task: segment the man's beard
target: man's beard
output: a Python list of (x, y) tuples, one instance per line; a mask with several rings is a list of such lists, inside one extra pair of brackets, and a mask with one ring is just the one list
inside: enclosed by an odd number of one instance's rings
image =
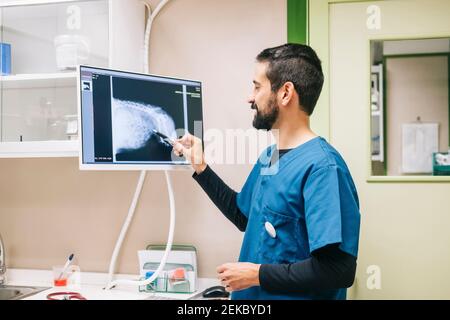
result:
[(256, 129), (267, 130), (267, 131), (271, 130), (273, 125), (276, 121), (278, 117), (279, 112), (279, 108), (276, 103), (276, 97), (273, 97), (269, 100), (267, 108), (267, 113), (263, 114), (258, 108), (258, 107), (254, 102), (251, 107), (251, 108), (256, 110), (256, 114), (253, 121), (253, 125)]

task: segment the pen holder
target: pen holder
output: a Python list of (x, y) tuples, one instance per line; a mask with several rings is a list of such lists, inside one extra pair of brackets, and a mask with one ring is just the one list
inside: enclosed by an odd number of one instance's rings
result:
[(81, 276), (80, 267), (76, 265), (70, 265), (65, 272), (61, 275), (62, 270), (63, 272), (63, 266), (52, 266), (53, 278), (53, 287), (79, 287), (81, 284)]
[[(196, 291), (197, 283), (197, 256), (195, 247), (188, 245), (172, 245), (170, 254), (156, 282), (151, 287), (147, 288), (142, 287), (141, 290), (149, 290), (153, 292), (188, 293), (192, 293)], [(166, 249), (166, 245), (148, 245), (145, 250), (138, 250), (140, 275), (144, 278), (150, 273), (154, 272), (159, 268)]]
[[(187, 272), (185, 268), (177, 268), (177, 269), (166, 271), (162, 271), (160, 276), (158, 277), (148, 285), (139, 287), (139, 292), (155, 292), (178, 293), (190, 293), (194, 291), (191, 288), (191, 283), (192, 279), (189, 279), (192, 277), (191, 272)], [(148, 279), (154, 273), (151, 271), (146, 273), (145, 279)], [(142, 281), (145, 278), (141, 278)]]

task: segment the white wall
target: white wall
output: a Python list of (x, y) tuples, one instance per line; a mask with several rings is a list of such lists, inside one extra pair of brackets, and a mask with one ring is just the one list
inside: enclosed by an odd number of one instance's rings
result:
[[(450, 191), (450, 183), (371, 183), (366, 181), (369, 173), (370, 137), (370, 91), (369, 67), (370, 63), (369, 38), (373, 38), (422, 36), (440, 33), (442, 37), (450, 35), (450, 27), (448, 16), (450, 9), (450, 0), (419, 0), (401, 1), (391, 0), (332, 4), (330, 12), (330, 93), (331, 141), (342, 153), (350, 168), (359, 192), (361, 207), (361, 230), (357, 277), (352, 296), (357, 299), (448, 299), (450, 295), (450, 255), (449, 251), (450, 235), (450, 210), (447, 204)], [(381, 30), (369, 30), (366, 25), (367, 17), (367, 9), (369, 5), (377, 5), (381, 10)], [(379, 290), (366, 285), (371, 276), (367, 273), (370, 266), (378, 266), (381, 271), (381, 287)]]

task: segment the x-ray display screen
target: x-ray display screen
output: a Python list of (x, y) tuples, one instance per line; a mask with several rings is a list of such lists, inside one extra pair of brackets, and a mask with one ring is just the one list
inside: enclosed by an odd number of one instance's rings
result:
[(202, 100), (201, 83), (197, 81), (178, 79), (82, 66), (80, 66), (79, 74), (80, 88), (80, 111), (82, 147), (82, 165), (184, 165), (188, 164), (185, 158), (176, 156), (173, 152), (172, 141), (188, 132), (202, 138)]

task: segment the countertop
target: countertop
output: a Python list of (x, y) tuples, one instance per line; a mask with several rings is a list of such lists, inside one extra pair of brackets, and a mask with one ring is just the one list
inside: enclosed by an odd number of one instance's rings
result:
[[(25, 297), (24, 300), (46, 300), (48, 293), (69, 291), (78, 292), (84, 297), (89, 300), (130, 300), (161, 299), (161, 298), (186, 300), (196, 295), (205, 289), (212, 286), (220, 285), (218, 279), (210, 278), (197, 278), (197, 290), (193, 293), (188, 294), (172, 293), (157, 293), (139, 292), (138, 287), (130, 285), (120, 285), (110, 290), (103, 289), (107, 283), (108, 275), (105, 273), (81, 272), (81, 285), (69, 285), (65, 287), (53, 287), (53, 272), (49, 270), (17, 269), (7, 269), (7, 285), (26, 286), (51, 287), (32, 296)], [(138, 279), (139, 275), (132, 275), (116, 274), (114, 279)]]

